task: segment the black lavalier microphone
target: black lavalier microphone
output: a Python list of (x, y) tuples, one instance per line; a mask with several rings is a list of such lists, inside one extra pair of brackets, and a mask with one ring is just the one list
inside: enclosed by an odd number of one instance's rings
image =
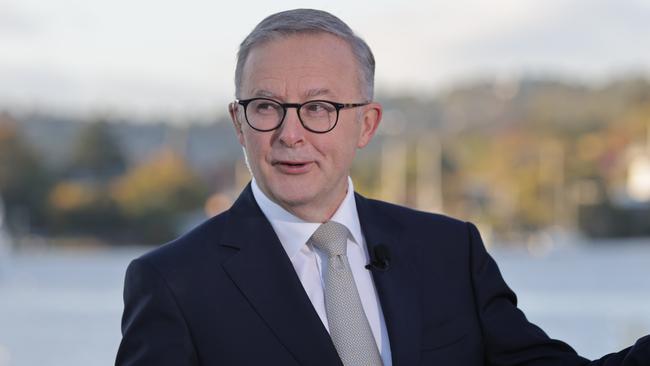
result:
[(382, 244), (379, 244), (373, 248), (371, 255), (371, 260), (369, 264), (364, 267), (369, 270), (387, 271), (390, 267), (390, 253), (388, 247)]

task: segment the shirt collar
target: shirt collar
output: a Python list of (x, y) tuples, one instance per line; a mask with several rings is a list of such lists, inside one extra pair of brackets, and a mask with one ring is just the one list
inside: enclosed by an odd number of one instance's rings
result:
[[(307, 222), (295, 216), (267, 197), (261, 190), (253, 177), (251, 185), (254, 198), (262, 211), (271, 224), (287, 254), (291, 260), (307, 242), (321, 223), (317, 223)], [(348, 187), (346, 195), (341, 204), (330, 220), (345, 225), (348, 229), (352, 237), (352, 241), (361, 246), (363, 245), (363, 239), (357, 211), (352, 180), (348, 176)]]

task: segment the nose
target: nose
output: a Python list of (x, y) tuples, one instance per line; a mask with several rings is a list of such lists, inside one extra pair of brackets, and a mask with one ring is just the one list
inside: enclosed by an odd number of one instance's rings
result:
[(297, 108), (288, 108), (282, 124), (278, 130), (278, 140), (284, 145), (288, 147), (292, 147), (297, 145), (304, 141), (305, 134), (306, 130), (302, 125), (298, 116)]

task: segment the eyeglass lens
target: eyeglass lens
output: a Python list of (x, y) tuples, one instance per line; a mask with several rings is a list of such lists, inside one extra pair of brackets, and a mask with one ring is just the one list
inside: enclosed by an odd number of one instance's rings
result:
[[(255, 128), (261, 130), (271, 130), (278, 127), (282, 122), (285, 115), (285, 110), (282, 105), (274, 101), (265, 99), (257, 99), (251, 101), (246, 108), (246, 116), (250, 124)], [(325, 101), (313, 101), (303, 104), (298, 111), (299, 117), (305, 127), (309, 129), (317, 132), (330, 130), (337, 120), (337, 108), (332, 104)]]

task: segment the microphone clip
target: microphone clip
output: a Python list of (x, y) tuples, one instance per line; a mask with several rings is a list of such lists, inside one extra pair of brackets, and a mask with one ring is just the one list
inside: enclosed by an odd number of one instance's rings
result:
[(371, 255), (370, 263), (364, 267), (369, 270), (376, 271), (384, 272), (390, 269), (390, 254), (387, 247), (383, 244), (379, 244), (373, 248)]

